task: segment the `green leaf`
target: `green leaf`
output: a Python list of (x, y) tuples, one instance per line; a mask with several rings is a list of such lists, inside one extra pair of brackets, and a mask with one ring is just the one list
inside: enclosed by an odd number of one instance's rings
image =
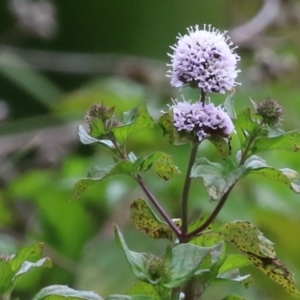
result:
[(10, 265), (7, 261), (3, 260), (0, 260), (0, 297), (3, 293), (4, 294), (10, 290), (12, 285), (13, 277), (13, 272)]
[(39, 259), (41, 256), (43, 248), (43, 243), (38, 243), (40, 244), (35, 244), (21, 248), (17, 253), (9, 262), (11, 266), (11, 268), (13, 272), (17, 272), (21, 267), (25, 261), (35, 259)]
[(94, 292), (84, 291), (78, 291), (62, 285), (53, 285), (45, 288), (40, 291), (32, 300), (60, 300), (64, 299), (73, 300), (102, 300), (102, 298), (95, 293)]
[(28, 272), (33, 268), (41, 267), (45, 267), (49, 268), (52, 267), (52, 263), (50, 259), (51, 258), (46, 257), (41, 259), (35, 263), (30, 262), (26, 261), (23, 263), (21, 267), (18, 271), (14, 276), (13, 280), (14, 280), (19, 276), (24, 274)]
[(119, 144), (124, 145), (130, 135), (146, 128), (152, 127), (154, 126), (154, 122), (148, 111), (146, 106), (145, 103), (129, 111), (123, 113), (121, 121), (122, 125), (114, 127), (112, 130), (113, 133), (115, 138)]
[(132, 287), (130, 289), (127, 293), (127, 294), (132, 296), (141, 295), (149, 297), (151, 297), (151, 299), (159, 300), (159, 297), (153, 286), (153, 285), (150, 284), (145, 282), (138, 282)]
[[(194, 244), (199, 246), (206, 247), (214, 246), (222, 241), (222, 237), (219, 235), (214, 233), (213, 230), (215, 227), (214, 223), (211, 223), (205, 230), (202, 234), (190, 241), (191, 244)], [(209, 218), (210, 214), (205, 214), (205, 215), (200, 218), (202, 219), (197, 220), (191, 224), (189, 225), (188, 230), (189, 233), (192, 232), (197, 229), (202, 225), (203, 225), (208, 218)]]
[(135, 295), (131, 297), (132, 296), (122, 295), (111, 295), (108, 297), (104, 299), (107, 300), (156, 300), (156, 298), (153, 298), (149, 296), (139, 295)]
[(283, 263), (277, 258), (272, 242), (265, 238), (263, 234), (258, 230), (256, 226), (244, 221), (234, 221), (226, 224), (219, 229), (218, 232), (223, 235), (226, 240), (236, 246), (243, 254), (249, 258), (254, 265), (266, 275), (285, 288), (288, 293), (293, 297), (300, 298), (300, 293), (295, 285), (295, 281), (292, 274), (287, 269)]
[(229, 256), (228, 254), (224, 262), (221, 266), (219, 270), (219, 274), (225, 273), (233, 270), (241, 268), (247, 266), (251, 264), (251, 262), (246, 256), (239, 254), (230, 254)]
[(227, 96), (224, 102), (224, 107), (227, 112), (231, 118), (231, 119), (235, 120), (237, 117), (236, 118), (236, 113), (234, 107), (234, 100), (235, 90), (234, 90)]
[(257, 156), (252, 156), (246, 160), (245, 163), (245, 167), (247, 171), (254, 174), (258, 174), (263, 175), (263, 176), (276, 181), (285, 185), (292, 190), (297, 193), (300, 193), (300, 178), (299, 174), (295, 171), (291, 169), (286, 168), (282, 169), (278, 169), (268, 166), (264, 160)]
[(149, 296), (139, 295), (134, 295), (133, 297), (132, 295), (132, 300), (155, 300), (155, 298)]
[(105, 126), (102, 120), (101, 120), (97, 118), (90, 118), (89, 122), (90, 126), (90, 136), (97, 139), (101, 139), (103, 136), (107, 134)]
[(157, 280), (153, 280), (150, 275), (148, 269), (148, 263), (153, 257), (151, 254), (147, 253), (139, 253), (131, 251), (127, 246), (123, 236), (116, 225), (114, 225), (115, 237), (116, 242), (118, 246), (122, 249), (130, 266), (132, 271), (136, 277), (140, 280), (148, 282), (152, 284), (158, 283), (157, 282)]
[[(226, 245), (222, 241), (223, 238), (218, 234), (217, 234), (212, 230), (215, 228), (215, 224), (211, 223), (201, 234), (194, 239), (189, 242), (192, 244), (196, 244), (196, 245), (205, 247), (214, 246), (210, 252), (201, 263), (197, 272), (197, 274), (200, 274), (200, 280), (203, 284), (205, 281), (205, 286), (208, 287), (210, 283), (216, 279), (220, 265), (224, 262), (226, 255)], [(189, 232), (191, 232), (203, 225), (210, 215), (206, 214), (200, 219), (193, 223), (189, 227)]]
[(78, 199), (83, 192), (89, 187), (96, 183), (104, 180), (116, 175), (132, 175), (134, 168), (134, 164), (127, 160), (123, 160), (116, 163), (107, 164), (103, 165), (98, 165), (88, 172), (88, 178), (82, 179), (76, 183), (73, 192), (72, 196), (71, 201)]
[(206, 188), (211, 199), (212, 200), (218, 200), (243, 176), (245, 171), (243, 167), (235, 167), (230, 159), (224, 162), (223, 164), (219, 163), (214, 163), (205, 158), (199, 158), (195, 163), (191, 171), (191, 177), (194, 178), (202, 177)]
[(257, 122), (253, 121), (251, 114), (250, 108), (248, 108), (239, 114), (238, 114), (237, 118), (235, 122), (235, 127), (242, 147), (244, 147), (249, 137), (255, 137), (256, 133), (258, 132), (259, 126)]
[[(143, 232), (150, 237), (157, 239), (165, 238), (166, 239), (173, 240), (174, 237), (174, 233), (166, 223), (161, 221), (158, 217), (153, 211), (146, 201), (141, 198), (137, 198), (131, 205), (130, 210), (130, 217), (134, 222), (138, 230)], [(177, 221), (177, 224), (180, 225), (180, 221)]]
[(124, 295), (120, 295), (114, 294), (112, 295), (111, 295), (105, 298), (105, 300), (132, 300), (132, 297), (130, 296)]
[(256, 139), (253, 146), (251, 150), (252, 150), (253, 153), (262, 151), (271, 150), (285, 150), (297, 152), (300, 150), (300, 130), (295, 130), (297, 131), (293, 131), (285, 133), (275, 137), (267, 137)]
[(174, 163), (171, 155), (167, 154), (166, 153), (157, 151), (148, 156), (146, 159), (144, 159), (139, 168), (140, 172), (144, 173), (150, 169), (152, 168), (157, 174), (160, 177), (166, 180), (167, 180), (181, 173), (180, 172), (178, 168)]
[(231, 154), (231, 150), (230, 141), (222, 137), (217, 136), (213, 135), (209, 140), (213, 143), (220, 154), (222, 159), (224, 160)]
[(196, 245), (188, 244), (180, 244), (172, 249), (172, 258), (170, 270), (167, 275), (169, 275), (167, 280), (164, 284), (165, 287), (170, 288), (174, 288), (182, 286), (185, 283), (190, 280), (190, 279), (195, 273), (198, 269), (201, 263), (210, 252), (220, 245), (213, 247), (201, 247)]
[(231, 294), (233, 295), (229, 295), (222, 299), (220, 300), (247, 300), (247, 299), (235, 294)]

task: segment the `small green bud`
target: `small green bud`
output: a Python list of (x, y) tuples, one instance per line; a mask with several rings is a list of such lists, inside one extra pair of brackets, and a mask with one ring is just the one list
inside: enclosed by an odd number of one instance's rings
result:
[(160, 278), (165, 276), (166, 274), (165, 262), (163, 258), (154, 256), (148, 261), (147, 265), (147, 269), (152, 280), (159, 280)]
[(279, 105), (279, 103), (275, 100), (267, 98), (263, 101), (259, 103), (255, 103), (255, 106), (256, 114), (262, 117), (262, 124), (265, 124), (271, 126), (269, 127), (274, 127), (280, 125), (284, 111), (283, 107)]

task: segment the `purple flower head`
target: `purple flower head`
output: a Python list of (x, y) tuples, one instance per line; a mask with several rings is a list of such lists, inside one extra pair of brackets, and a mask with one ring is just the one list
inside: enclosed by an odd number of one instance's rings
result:
[(184, 100), (183, 102), (179, 102), (175, 100), (172, 102), (174, 103), (170, 108), (173, 113), (173, 124), (178, 132), (183, 131), (194, 133), (197, 137), (198, 141), (200, 142), (204, 139), (214, 135), (225, 137), (227, 137), (235, 131), (234, 126), (228, 114), (223, 110), (221, 106), (215, 107), (213, 103), (205, 104), (201, 102), (192, 103), (189, 101)]
[(174, 50), (173, 54), (168, 54), (171, 58), (171, 64), (168, 64), (172, 69), (168, 71), (168, 75), (171, 79), (171, 85), (177, 87), (182, 87), (188, 85), (201, 88), (205, 92), (214, 92), (225, 93), (225, 90), (231, 90), (236, 84), (235, 79), (240, 71), (236, 69), (237, 62), (240, 58), (234, 51), (237, 47), (232, 47), (233, 45), (228, 36), (226, 36), (226, 32), (221, 32), (210, 25), (204, 26), (204, 30), (199, 30), (198, 26), (187, 28), (188, 34), (177, 36), (178, 42), (170, 48)]

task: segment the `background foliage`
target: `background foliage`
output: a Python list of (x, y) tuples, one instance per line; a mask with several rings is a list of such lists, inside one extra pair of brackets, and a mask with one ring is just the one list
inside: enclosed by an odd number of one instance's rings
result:
[[(299, 127), (299, 94), (300, 22), (298, 1), (272, 1), (281, 5), (273, 21), (263, 28), (263, 22), (255, 22), (261, 30), (255, 36), (248, 32), (246, 41), (234, 34), (236, 29), (256, 15), (264, 3), (260, 1), (209, 0), (195, 1), (132, 1), (114, 2), (106, 0), (96, 1), (52, 1), (56, 9), (54, 17), (56, 28), (50, 35), (41, 35), (22, 27), (12, 11), (10, 1), (0, 1), (0, 213), (0, 253), (12, 254), (22, 245), (43, 241), (45, 245), (45, 255), (52, 257), (54, 268), (32, 271), (27, 281), (18, 282), (14, 295), (27, 300), (43, 287), (52, 284), (65, 284), (81, 290), (93, 290), (103, 296), (126, 292), (133, 279), (123, 255), (114, 243), (112, 223), (117, 223), (126, 237), (129, 247), (138, 251), (162, 251), (166, 241), (156, 243), (136, 231), (129, 218), (129, 207), (132, 199), (143, 195), (142, 191), (131, 181), (119, 176), (89, 188), (78, 202), (69, 202), (74, 184), (93, 165), (107, 159), (106, 150), (80, 145), (77, 136), (77, 125), (85, 123), (84, 116), (90, 105), (96, 102), (103, 102), (119, 111), (129, 109), (143, 101), (147, 103), (154, 118), (158, 118), (160, 112), (171, 99), (178, 96), (165, 77), (167, 53), (178, 32), (185, 33), (185, 28), (195, 24), (212, 23), (216, 28), (229, 29), (242, 57), (239, 80), (242, 84), (236, 94), (237, 111), (250, 105), (249, 97), (257, 101), (270, 97), (276, 99), (285, 109), (283, 127), (287, 130)], [(300, 281), (299, 233), (300, 219), (300, 198), (290, 191), (266, 179), (253, 176), (239, 183), (219, 217), (219, 221), (226, 222), (241, 219), (253, 222), (276, 244), (276, 252)], [(222, 298), (226, 293), (235, 292), (251, 299), (290, 299), (283, 289), (256, 271), (254, 267), (248, 267), (254, 278), (253, 286), (248, 290), (237, 284), (210, 289), (202, 299)], [(134, 151), (149, 153), (160, 143), (161, 150), (172, 154), (176, 163), (184, 171), (187, 161), (188, 145), (172, 148), (157, 127), (154, 132), (143, 133), (131, 143)], [(178, 198), (182, 187), (178, 184), (180, 177), (167, 182), (162, 182), (153, 175), (148, 175), (147, 181), (174, 217), (178, 217)], [(293, 166), (299, 173), (300, 167), (299, 153), (287, 153), (279, 158), (275, 152), (267, 157), (268, 162), (278, 167)], [(195, 218), (205, 211), (211, 211), (215, 204), (209, 202), (204, 188), (191, 195)], [(213, 157), (217, 154), (210, 144), (205, 144), (205, 157)], [(185, 96), (193, 98), (193, 94), (189, 91)], [(217, 95), (220, 103), (225, 97)], [(266, 15), (259, 21), (268, 19)]]

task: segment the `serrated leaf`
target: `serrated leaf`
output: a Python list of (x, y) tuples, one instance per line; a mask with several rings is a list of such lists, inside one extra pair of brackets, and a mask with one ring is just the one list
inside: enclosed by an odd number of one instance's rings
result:
[(43, 248), (43, 243), (38, 243), (40, 244), (35, 244), (21, 248), (17, 253), (9, 262), (10, 265), (13, 272), (17, 272), (21, 267), (25, 261), (32, 259), (39, 259), (41, 256)]
[(87, 177), (96, 180), (103, 180), (116, 175), (132, 175), (133, 170), (134, 168), (133, 163), (128, 160), (122, 160), (115, 163), (98, 165), (94, 167), (89, 171), (88, 172)]
[(220, 299), (223, 300), (247, 300), (247, 299), (235, 294), (231, 294), (233, 295), (229, 295), (224, 298)]
[(226, 240), (236, 246), (243, 254), (249, 258), (254, 265), (266, 275), (285, 288), (288, 293), (292, 296), (298, 298), (300, 297), (300, 293), (295, 286), (295, 281), (292, 274), (287, 269), (283, 263), (277, 258), (272, 242), (265, 238), (263, 234), (258, 230), (256, 226), (244, 221), (234, 221), (226, 224), (219, 229), (218, 232), (223, 235)]
[(296, 298), (300, 298), (300, 292), (296, 287), (296, 283), (292, 273), (290, 273), (284, 264), (277, 258), (261, 257), (251, 253), (249, 253), (248, 256), (249, 258), (257, 268), (284, 288), (291, 296)]
[(93, 292), (87, 291), (79, 291), (72, 289), (67, 286), (61, 285), (53, 285), (45, 288), (40, 291), (32, 300), (60, 300), (64, 299), (69, 300), (103, 300), (100, 296)]
[(194, 178), (202, 177), (206, 188), (211, 199), (212, 200), (219, 200), (228, 190), (233, 185), (243, 176), (245, 171), (243, 167), (234, 167), (230, 159), (222, 164), (218, 163), (211, 162), (205, 158), (199, 158), (195, 163), (191, 171), (191, 177)]
[(51, 258), (45, 257), (47, 258), (43, 258), (34, 263), (26, 261), (23, 263), (21, 267), (18, 271), (14, 276), (13, 280), (15, 280), (17, 277), (30, 271), (32, 268), (43, 267), (49, 268), (52, 267), (52, 263), (50, 259)]
[[(161, 221), (158, 217), (153, 211), (146, 201), (141, 198), (137, 198), (131, 205), (130, 210), (130, 217), (134, 222), (138, 230), (143, 232), (150, 237), (157, 239), (165, 238), (166, 239), (173, 240), (174, 236), (174, 233), (166, 223)], [(177, 221), (177, 225), (178, 223), (180, 221)]]
[(165, 180), (167, 180), (179, 174), (180, 174), (180, 172), (178, 168), (174, 163), (171, 155), (167, 154), (163, 152), (157, 151), (148, 156), (146, 159), (144, 159), (139, 168), (140, 172), (144, 173), (150, 169), (153, 169), (157, 174), (157, 175)]
[(172, 260), (168, 278), (164, 285), (165, 287), (170, 288), (174, 288), (182, 286), (185, 283), (190, 280), (191, 277), (195, 274), (199, 267), (201, 263), (210, 252), (220, 245), (213, 247), (201, 247), (196, 245), (188, 244), (180, 244), (172, 249)]
[(257, 228), (256, 226), (248, 222), (242, 221), (232, 221), (234, 222), (227, 223), (220, 228), (214, 231), (221, 233), (224, 238), (231, 243), (235, 245), (238, 249), (244, 253), (249, 252), (253, 253), (259, 256), (262, 256), (275, 258), (276, 254), (273, 245), (273, 243), (266, 238), (264, 236)]
[(122, 125), (117, 126), (113, 128), (111, 128), (115, 138), (120, 145), (124, 145), (130, 135), (146, 128), (152, 127), (154, 126), (154, 122), (152, 118), (149, 113), (145, 104), (143, 104), (129, 111), (123, 113), (121, 121)]
[(89, 178), (84, 178), (86, 179), (82, 179), (76, 183), (73, 189), (72, 196), (70, 200), (73, 201), (77, 200), (86, 189), (91, 186), (98, 182), (97, 181)]
[(249, 137), (254, 137), (259, 127), (258, 123), (252, 120), (250, 108), (247, 108), (247, 109), (238, 114), (237, 118), (234, 124), (242, 147), (244, 147), (245, 144)]
[(127, 294), (132, 296), (141, 295), (145, 296), (150, 297), (155, 300), (159, 300), (159, 297), (153, 286), (153, 285), (150, 284), (145, 282), (139, 282), (130, 288), (130, 289), (127, 293)]
[(282, 169), (278, 169), (268, 166), (264, 160), (257, 156), (252, 156), (246, 160), (245, 163), (245, 167), (248, 173), (259, 174), (265, 177), (269, 178), (285, 185), (292, 190), (297, 193), (300, 193), (300, 178), (299, 174), (295, 171), (291, 169), (286, 168)]
[(296, 129), (296, 131), (287, 132), (275, 137), (267, 137), (256, 139), (251, 149), (252, 153), (269, 150), (285, 150), (297, 152), (300, 150), (300, 131)]
[(222, 137), (216, 136), (212, 136), (209, 140), (212, 142), (220, 154), (222, 159), (225, 160), (231, 153), (231, 148), (230, 141)]
[(235, 120), (237, 118), (236, 115), (234, 107), (234, 100), (235, 90), (233, 90), (226, 98), (224, 102), (224, 107), (227, 112), (231, 118), (231, 119)]
[(0, 261), (0, 295), (4, 294), (10, 290), (12, 284), (13, 278), (13, 272), (10, 265), (7, 261), (1, 260)]
[(116, 225), (114, 225), (115, 237), (116, 242), (118, 246), (122, 249), (134, 275), (140, 280), (148, 282), (154, 284), (158, 281), (152, 279), (147, 267), (148, 263), (153, 257), (151, 254), (147, 253), (139, 253), (129, 250), (122, 234)]
[(103, 165), (98, 165), (88, 172), (88, 178), (82, 179), (76, 183), (73, 192), (72, 196), (71, 201), (78, 199), (83, 192), (89, 187), (95, 184), (95, 183), (103, 181), (113, 176), (118, 175), (131, 175), (134, 169), (134, 165), (131, 161), (123, 160), (116, 163), (107, 164)]

